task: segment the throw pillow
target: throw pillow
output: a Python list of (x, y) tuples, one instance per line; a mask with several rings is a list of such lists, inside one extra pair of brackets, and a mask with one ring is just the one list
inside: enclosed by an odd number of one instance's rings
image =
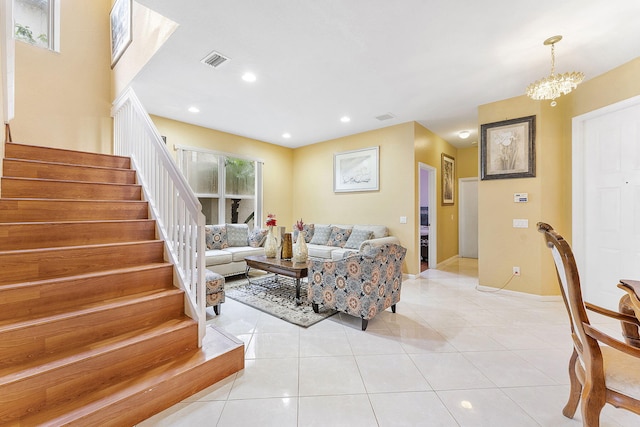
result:
[(365, 241), (371, 239), (373, 235), (372, 231), (367, 230), (355, 229), (355, 227), (352, 231), (350, 236), (343, 248), (355, 249), (359, 249), (361, 244)]
[(250, 246), (255, 248), (263, 246), (265, 240), (268, 233), (268, 229), (262, 229), (255, 227), (249, 234), (248, 241)]
[(242, 247), (248, 245), (248, 224), (226, 224), (227, 233), (227, 237), (228, 243), (230, 247)]
[(310, 242), (311, 244), (326, 245), (328, 241), (331, 234), (331, 227), (327, 226), (319, 226), (314, 228), (314, 234)]
[(334, 246), (338, 247), (343, 248), (351, 234), (352, 230), (350, 229), (346, 229), (333, 226), (331, 229), (331, 233), (327, 243), (325, 243), (329, 246)]
[(206, 246), (208, 250), (217, 249), (223, 249), (228, 247), (227, 234), (225, 225), (211, 225), (205, 227)]
[[(310, 243), (314, 235), (314, 233), (315, 229), (314, 224), (304, 224), (303, 229), (306, 233), (305, 237), (305, 241), (306, 243)], [(299, 230), (298, 232), (294, 225), (293, 230), (293, 234), (292, 238), (294, 243), (297, 242)]]

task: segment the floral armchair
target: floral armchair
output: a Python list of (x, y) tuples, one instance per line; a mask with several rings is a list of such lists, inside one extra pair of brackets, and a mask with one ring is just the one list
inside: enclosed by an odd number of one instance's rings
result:
[(326, 261), (312, 259), (309, 266), (308, 300), (316, 313), (319, 309), (319, 305), (362, 318), (362, 331), (366, 330), (368, 320), (374, 317), (379, 312), (391, 307), (395, 314), (395, 305), (400, 299), (400, 295), (402, 279), (402, 264), (406, 254), (406, 248), (396, 244), (385, 244), (378, 246), (372, 246), (368, 250), (349, 255), (339, 260)]

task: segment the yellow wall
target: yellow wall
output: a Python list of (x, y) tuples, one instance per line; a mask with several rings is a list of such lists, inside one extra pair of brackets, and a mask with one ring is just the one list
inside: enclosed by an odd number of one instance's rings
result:
[[(263, 177), (263, 214), (275, 213), (279, 226), (285, 226), (289, 232), (295, 220), (292, 211), (293, 175), (292, 171), (293, 153), (292, 149), (218, 131), (157, 116), (151, 116), (161, 135), (166, 136), (169, 149), (175, 156), (174, 145), (205, 148), (211, 150), (259, 159), (264, 162)], [(262, 226), (266, 219), (262, 218)]]
[(60, 52), (56, 53), (16, 41), (15, 82), (16, 92), (15, 117), (11, 124), (13, 140), (30, 144), (108, 153), (112, 153), (110, 109), (111, 105), (109, 48), (110, 40), (108, 18), (111, 4), (110, 0), (65, 0), (60, 3), (61, 22), (60, 35)]
[(478, 147), (477, 145), (467, 148), (459, 148), (457, 151), (456, 167), (457, 165), (457, 178), (464, 178), (477, 177), (479, 176)]
[[(419, 197), (418, 193), (419, 167), (418, 163), (426, 164), (437, 169), (436, 175), (437, 183), (436, 187), (437, 213), (437, 264), (458, 255), (458, 179), (460, 171), (456, 170), (454, 205), (443, 206), (441, 202), (442, 198), (441, 175), (441, 153), (445, 153), (456, 159), (456, 169), (458, 169), (457, 149), (429, 130), (414, 122), (415, 140), (414, 138), (415, 160), (413, 174), (414, 190), (413, 194), (414, 200), (414, 213), (419, 213)], [(419, 239), (413, 243), (414, 250), (418, 251)], [(414, 235), (418, 237), (418, 223), (416, 226)]]
[[(554, 268), (549, 255), (535, 226), (538, 221), (548, 222), (571, 242), (571, 122), (573, 117), (640, 94), (640, 57), (630, 62), (585, 82), (572, 94), (559, 98), (557, 107), (550, 107), (548, 101), (535, 101), (523, 96), (480, 106), (478, 112), (480, 124), (527, 116), (536, 115), (537, 124), (536, 147), (537, 177), (531, 178), (481, 181), (479, 187), (479, 279), (481, 286), (502, 287), (511, 275), (513, 266), (521, 266), (521, 277), (515, 277), (505, 289), (540, 295), (555, 295), (559, 294)], [(525, 204), (512, 203), (515, 192), (528, 192), (530, 201)], [(529, 229), (512, 229), (512, 221), (516, 218), (529, 219)]]
[[(419, 272), (417, 249), (418, 223), (416, 217), (414, 171), (413, 134), (413, 123), (410, 122), (298, 148), (294, 152), (293, 176), (295, 176), (293, 190), (293, 218), (300, 218), (310, 223), (363, 224), (376, 224), (388, 226), (390, 235), (398, 237), (403, 246), (409, 248), (405, 263), (407, 271), (413, 274)], [(333, 161), (335, 153), (365, 148), (379, 146), (379, 191), (340, 193), (333, 193)], [(407, 224), (400, 224), (400, 216), (407, 216)]]

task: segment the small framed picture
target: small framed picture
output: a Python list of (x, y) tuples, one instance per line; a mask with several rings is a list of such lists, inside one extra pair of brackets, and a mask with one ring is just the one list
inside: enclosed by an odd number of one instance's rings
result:
[(132, 0), (116, 0), (110, 13), (111, 45), (111, 68), (113, 68), (132, 41)]
[(455, 195), (455, 159), (445, 153), (441, 153), (441, 168), (442, 198), (441, 205), (454, 205)]
[(481, 145), (480, 149), (481, 163), (481, 180), (516, 178), (535, 177), (535, 115), (527, 117), (519, 118), (481, 125)]
[(334, 192), (378, 191), (379, 187), (379, 146), (364, 149), (338, 153), (334, 154)]

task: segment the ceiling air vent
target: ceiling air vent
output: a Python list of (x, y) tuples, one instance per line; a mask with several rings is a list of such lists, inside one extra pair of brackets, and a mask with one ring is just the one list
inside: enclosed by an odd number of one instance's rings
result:
[(387, 113), (379, 116), (374, 117), (378, 120), (381, 121), (389, 120), (395, 118), (395, 116), (391, 113)]
[(229, 60), (229, 58), (215, 51), (213, 51), (200, 61), (201, 62), (212, 67), (216, 68), (223, 64), (224, 63)]

